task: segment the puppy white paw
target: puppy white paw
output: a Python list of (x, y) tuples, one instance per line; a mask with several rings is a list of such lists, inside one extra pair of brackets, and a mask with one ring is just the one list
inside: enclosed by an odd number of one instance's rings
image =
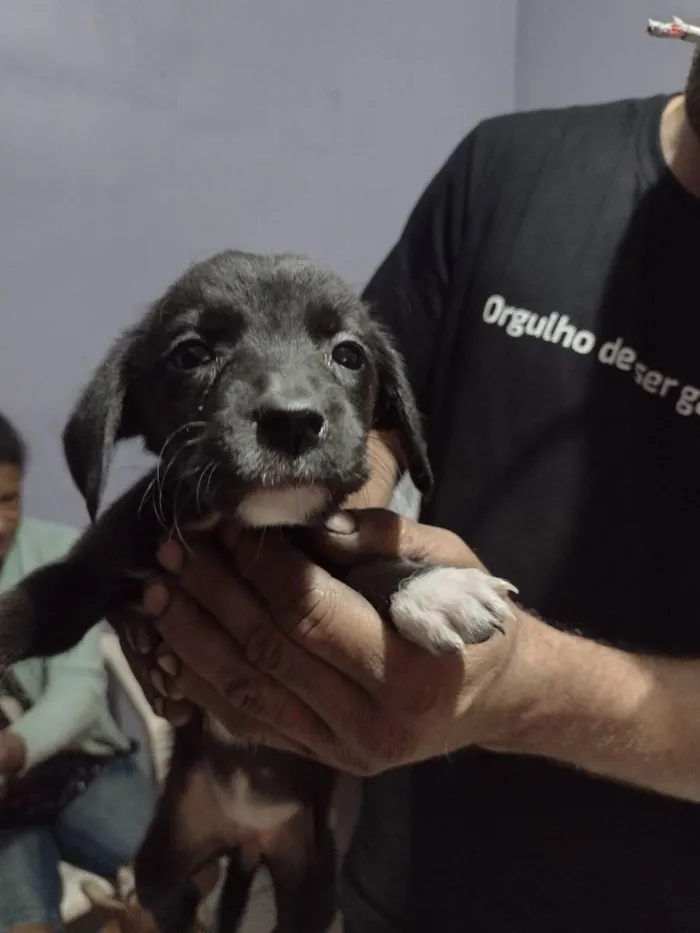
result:
[(513, 612), (504, 596), (517, 593), (517, 589), (508, 581), (494, 577), (479, 569), (471, 568), (438, 567), (413, 576), (403, 583), (392, 597), (390, 605), (390, 617), (402, 636), (436, 654), (459, 651), (464, 645), (484, 642), (496, 631), (503, 632), (506, 620), (513, 617)]

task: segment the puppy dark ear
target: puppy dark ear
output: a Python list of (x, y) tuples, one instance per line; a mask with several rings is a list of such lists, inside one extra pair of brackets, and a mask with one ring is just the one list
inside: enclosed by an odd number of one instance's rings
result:
[(389, 336), (382, 328), (374, 324), (376, 361), (379, 380), (379, 387), (374, 417), (374, 427), (379, 430), (399, 432), (408, 470), (415, 487), (425, 496), (429, 495), (433, 486), (433, 478), (421, 424), (421, 418), (406, 373), (404, 362)]
[(127, 398), (128, 376), (127, 367), (135, 342), (135, 334), (129, 333), (120, 338), (100, 365), (83, 391), (62, 434), (64, 452), (72, 478), (85, 500), (91, 520), (95, 519), (101, 500), (109, 468), (117, 441), (135, 435), (129, 421)]

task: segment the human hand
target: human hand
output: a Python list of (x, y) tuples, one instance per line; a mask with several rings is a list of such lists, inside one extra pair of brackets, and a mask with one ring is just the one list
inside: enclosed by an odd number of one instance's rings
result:
[[(172, 540), (159, 550), (159, 560), (170, 574), (146, 587), (145, 603), (164, 642), (155, 649), (161, 660), (153, 682), (163, 697), (189, 698), (236, 735), (271, 746), (310, 755), (344, 771), (367, 774), (441, 754), (467, 744), (499, 745), (506, 694), (501, 688), (518, 640), (519, 625), (508, 621), (504, 634), (451, 655), (436, 657), (399, 637), (360, 595), (336, 580), (277, 535), (245, 532), (229, 543), (227, 554), (203, 544), (190, 555)], [(446, 531), (421, 525), (380, 510), (365, 510), (336, 517), (337, 524), (354, 523), (354, 532), (328, 531), (316, 537), (318, 550), (342, 564), (376, 556), (400, 556), (457, 566), (481, 566), (473, 553), (459, 538)]]
[[(127, 660), (142, 687), (151, 706), (157, 714), (165, 717), (176, 727), (185, 724), (194, 712), (194, 706), (190, 700), (182, 695), (172, 679), (178, 668), (176, 659), (170, 654), (155, 629), (144, 624), (143, 617), (137, 612), (123, 613), (116, 626), (117, 631), (127, 635), (120, 637), (121, 646)], [(349, 497), (344, 506), (349, 509), (370, 508), (383, 508), (388, 506), (399, 475), (398, 461), (402, 458), (399, 437), (396, 432), (371, 430), (367, 443), (367, 455), (372, 468), (370, 480), (356, 493)]]
[(26, 759), (26, 747), (24, 741), (20, 736), (9, 729), (5, 729), (0, 734), (0, 775), (8, 775), (13, 774), (21, 770), (24, 766)]
[(180, 727), (187, 723), (195, 711), (195, 705), (178, 690), (172, 677), (179, 672), (179, 664), (169, 651), (150, 619), (146, 619), (140, 611), (126, 612), (112, 621), (119, 635), (121, 648), (144, 693), (149, 704), (157, 715), (166, 718), (173, 727)]

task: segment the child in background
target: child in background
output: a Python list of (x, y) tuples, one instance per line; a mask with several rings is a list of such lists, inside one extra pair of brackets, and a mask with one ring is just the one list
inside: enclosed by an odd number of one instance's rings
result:
[[(120, 866), (133, 860), (144, 836), (155, 806), (155, 788), (133, 759), (131, 745), (112, 718), (107, 702), (107, 676), (100, 649), (100, 631), (96, 626), (71, 651), (48, 660), (27, 660), (18, 663), (0, 677), (0, 933), (46, 933), (62, 929), (59, 865), (62, 860), (109, 879), (115, 879)], [(65, 555), (78, 535), (68, 527), (22, 517), (22, 484), (26, 463), (25, 445), (15, 427), (0, 413), (0, 593), (8, 589), (33, 570)]]

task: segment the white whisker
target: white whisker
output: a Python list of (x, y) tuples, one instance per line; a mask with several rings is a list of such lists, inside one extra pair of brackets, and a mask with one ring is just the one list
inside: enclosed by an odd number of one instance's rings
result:
[[(206, 427), (206, 421), (190, 421), (176, 429), (167, 437), (161, 449), (158, 460), (155, 477), (155, 488), (153, 498), (154, 510), (158, 519), (164, 530), (168, 531), (165, 519), (165, 513), (163, 499), (165, 481), (170, 470), (184, 450), (201, 440), (201, 436), (199, 432), (195, 438), (186, 439), (174, 454), (166, 459), (166, 452), (168, 447), (179, 434), (186, 430), (197, 428)], [(165, 466), (164, 472), (162, 469), (164, 462)], [(157, 498), (155, 493), (157, 490)]]
[(200, 473), (195, 492), (195, 504), (200, 516), (202, 516), (203, 512), (201, 502), (201, 491), (205, 476), (208, 474), (207, 487), (208, 491), (211, 477), (216, 467), (216, 462), (212, 461), (204, 467), (204, 468)]
[(155, 475), (149, 483), (144, 491), (143, 495), (141, 499), (138, 507), (137, 514), (140, 516), (149, 494), (152, 494), (154, 489), (155, 483)]

